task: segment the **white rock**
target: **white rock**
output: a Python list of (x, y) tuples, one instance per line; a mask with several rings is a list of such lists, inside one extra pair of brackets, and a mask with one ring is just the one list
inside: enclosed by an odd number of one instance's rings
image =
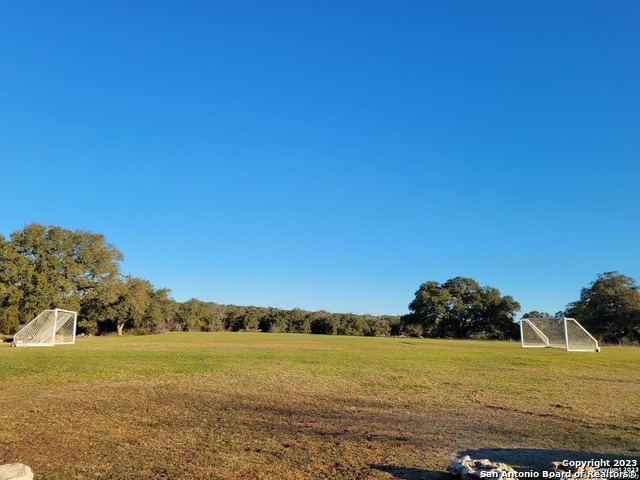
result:
[(468, 456), (453, 461), (447, 466), (447, 470), (450, 474), (463, 480), (476, 480), (490, 478), (501, 478), (501, 474), (515, 474), (513, 468), (506, 464), (497, 462), (492, 462), (488, 459), (474, 460)]
[(30, 467), (26, 465), (19, 463), (0, 465), (0, 480), (33, 480), (33, 474)]

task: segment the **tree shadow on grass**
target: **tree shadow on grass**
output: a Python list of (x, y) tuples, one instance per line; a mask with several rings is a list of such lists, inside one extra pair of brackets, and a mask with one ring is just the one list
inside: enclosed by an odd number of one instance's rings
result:
[(567, 460), (573, 461), (578, 460), (582, 461), (589, 460), (638, 460), (640, 455), (624, 455), (598, 452), (586, 451), (517, 448), (507, 449), (498, 448), (496, 449), (478, 449), (461, 451), (460, 456), (468, 455), (472, 458), (477, 459), (481, 459), (486, 458), (494, 462), (500, 462), (509, 464), (517, 470), (529, 470), (540, 471), (545, 470), (551, 462)]
[(441, 480), (450, 479), (449, 475), (443, 472), (419, 469), (420, 468), (410, 468), (391, 465), (370, 464), (368, 467), (389, 473), (394, 476), (393, 478), (405, 480)]

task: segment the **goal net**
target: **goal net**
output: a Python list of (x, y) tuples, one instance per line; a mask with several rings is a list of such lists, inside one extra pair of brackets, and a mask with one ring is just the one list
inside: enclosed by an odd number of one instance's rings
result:
[(77, 312), (58, 309), (44, 311), (27, 324), (15, 334), (13, 342), (14, 346), (52, 346), (58, 344), (74, 344), (77, 321)]
[(557, 317), (559, 318), (524, 318), (520, 320), (521, 342), (523, 347), (542, 347), (563, 348), (569, 351), (600, 351), (597, 341), (573, 318)]

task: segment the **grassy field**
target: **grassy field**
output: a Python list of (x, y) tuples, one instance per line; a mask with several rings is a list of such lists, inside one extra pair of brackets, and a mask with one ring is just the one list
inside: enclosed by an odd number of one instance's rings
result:
[(449, 460), (463, 453), (506, 462), (522, 469), (541, 468), (551, 460), (640, 457), (640, 348), (604, 348), (601, 353), (569, 353), (561, 350), (525, 349), (514, 343), (223, 332), (219, 333), (177, 333), (139, 337), (99, 337), (78, 339), (77, 345), (48, 348), (10, 348), (7, 343), (0, 346), (0, 463), (20, 462), (30, 465), (39, 479), (392, 479), (439, 478)]

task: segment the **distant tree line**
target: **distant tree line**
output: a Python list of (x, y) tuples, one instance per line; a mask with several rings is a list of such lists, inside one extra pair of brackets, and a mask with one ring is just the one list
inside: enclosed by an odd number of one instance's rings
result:
[[(154, 287), (148, 280), (121, 274), (122, 253), (101, 234), (33, 223), (13, 233), (8, 240), (0, 234), (0, 333), (10, 335), (44, 309), (59, 308), (79, 311), (79, 331), (91, 334), (127, 333), (144, 334), (172, 331), (250, 331), (377, 336), (401, 335), (439, 338), (514, 339), (520, 336), (515, 314), (521, 309), (519, 303), (509, 296), (503, 296), (495, 287), (483, 286), (471, 278), (456, 277), (441, 284), (431, 281), (423, 283), (416, 292), (406, 316), (379, 316), (265, 307), (225, 305), (193, 299), (180, 303), (171, 298), (169, 289)], [(577, 318), (597, 339), (609, 342), (636, 343), (640, 341), (640, 289), (633, 279), (615, 272), (601, 274), (589, 287), (582, 289), (580, 299), (568, 305), (566, 311), (557, 313)], [(540, 312), (530, 312), (524, 316), (550, 316)]]
[(349, 313), (311, 312), (299, 309), (288, 310), (266, 307), (223, 305), (194, 299), (181, 303), (171, 298), (169, 289), (155, 287), (147, 280), (122, 274), (119, 268), (124, 256), (115, 246), (107, 242), (102, 234), (83, 231), (73, 231), (56, 226), (45, 226), (33, 223), (13, 233), (8, 240), (0, 234), (0, 334), (11, 334), (21, 325), (31, 320), (44, 309), (59, 308), (79, 311), (78, 330), (89, 334), (124, 333), (142, 334), (169, 331), (257, 331), (379, 336), (399, 334), (400, 316), (357, 315)]
[(224, 305), (192, 299), (178, 305), (175, 317), (177, 329), (187, 331), (259, 331), (277, 333), (305, 333), (343, 335), (384, 336), (400, 334), (400, 316), (378, 316), (347, 313), (333, 313), (325, 311), (308, 311), (296, 308), (290, 310), (267, 307)]

